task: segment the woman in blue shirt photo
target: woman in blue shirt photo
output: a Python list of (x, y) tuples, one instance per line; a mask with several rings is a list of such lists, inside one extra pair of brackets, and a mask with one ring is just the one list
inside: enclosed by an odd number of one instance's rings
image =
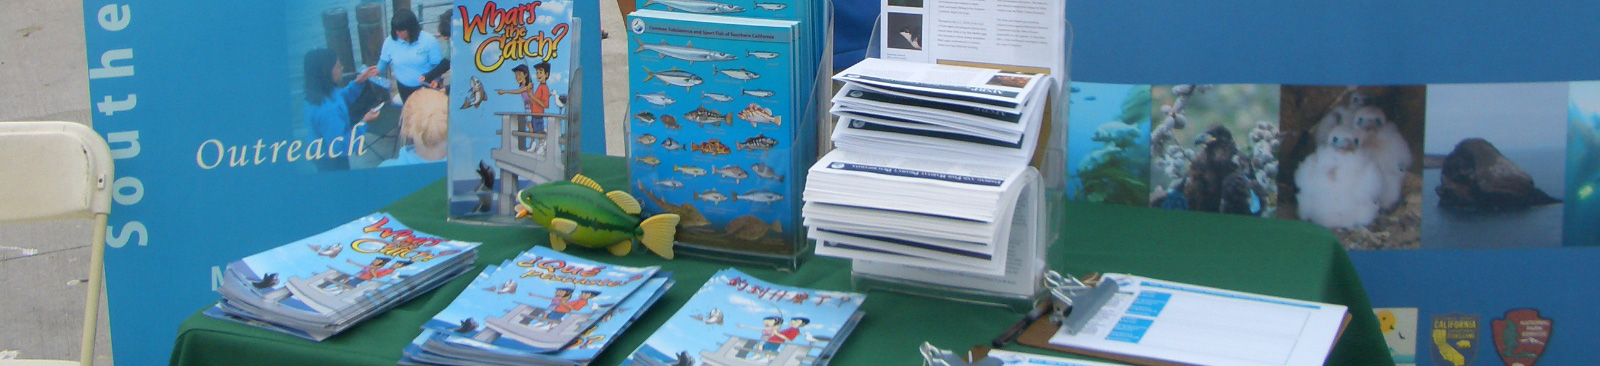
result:
[[(327, 49), (315, 49), (305, 54), (303, 74), (305, 81), (304, 92), (306, 97), (305, 118), (311, 139), (320, 139), (328, 151), (356, 151), (361, 148), (350, 148), (353, 126), (351, 108), (367, 85), (367, 80), (378, 73), (377, 67), (369, 67), (359, 73), (353, 81), (347, 84), (343, 82), (345, 66), (339, 61), (336, 53)], [(345, 170), (349, 168), (348, 153), (337, 157), (326, 156), (314, 161), (319, 171)], [(373, 109), (362, 115), (361, 122), (370, 122), (379, 116), (379, 110)], [(345, 145), (333, 146), (336, 138)]]
[(380, 72), (391, 72), (392, 78), (399, 86), (398, 90), (403, 104), (415, 90), (423, 86), (423, 75), (439, 64), (445, 57), (437, 39), (431, 34), (423, 30), (415, 13), (407, 9), (395, 9), (391, 24), (391, 36), (383, 42), (377, 67)]

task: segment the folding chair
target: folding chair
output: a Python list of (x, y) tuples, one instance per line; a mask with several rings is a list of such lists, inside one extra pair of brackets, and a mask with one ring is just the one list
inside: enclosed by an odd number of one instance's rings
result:
[(113, 173), (112, 158), (106, 142), (92, 130), (81, 124), (66, 122), (0, 122), (0, 222), (61, 220), (66, 219), (94, 219), (93, 234), (90, 244), (91, 254), (79, 360), (0, 360), (0, 366), (92, 365), (103, 283), (103, 261), (107, 216), (110, 208)]

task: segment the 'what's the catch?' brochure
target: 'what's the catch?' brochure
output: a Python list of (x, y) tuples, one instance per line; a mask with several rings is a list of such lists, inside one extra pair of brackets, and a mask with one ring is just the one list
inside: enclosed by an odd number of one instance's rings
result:
[(612, 266), (561, 253), (541, 246), (524, 253), (489, 277), (486, 283), (495, 285), (496, 291), (468, 290), (423, 326), (444, 335), (468, 338), (492, 345), (506, 351), (525, 353), (547, 353), (563, 349), (607, 315), (619, 304), (646, 284), (658, 272), (659, 267), (632, 267)]
[(866, 298), (865, 294), (827, 291), (771, 284), (733, 269), (725, 269), (712, 276), (685, 305), (642, 344), (622, 365), (738, 365), (761, 366), (826, 365), (863, 315), (858, 309)]

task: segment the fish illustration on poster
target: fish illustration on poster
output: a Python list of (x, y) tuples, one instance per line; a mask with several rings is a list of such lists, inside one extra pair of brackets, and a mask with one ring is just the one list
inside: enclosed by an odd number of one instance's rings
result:
[(449, 157), (447, 167), (450, 218), (508, 224), (527, 223), (514, 219), (515, 194), (524, 187), (567, 179), (575, 167), (568, 150), (576, 148), (576, 131), (568, 128), (568, 110), (575, 57), (577, 19), (573, 18), (573, 3), (565, 0), (500, 2), (484, 0), (458, 0), (452, 14), (455, 33), (452, 39), (452, 83), (463, 86), (451, 89), (450, 102)]
[(858, 293), (836, 292), (771, 284), (733, 269), (724, 269), (711, 277), (686, 304), (631, 354), (621, 365), (743, 365), (747, 366), (770, 365), (825, 365), (851, 332), (863, 313), (858, 311), (866, 296)]
[(695, 3), (699, 1), (662, 0), (628, 16), (632, 92), (629, 160), (634, 194), (642, 198), (644, 216), (671, 212), (681, 216), (680, 243), (772, 255), (793, 255), (801, 240), (797, 234), (799, 183), (781, 178), (803, 173), (803, 163), (815, 148), (796, 121), (803, 112), (800, 90), (811, 79), (798, 76), (803, 64), (793, 57), (800, 49), (795, 21), (743, 18), (651, 10), (656, 7)]

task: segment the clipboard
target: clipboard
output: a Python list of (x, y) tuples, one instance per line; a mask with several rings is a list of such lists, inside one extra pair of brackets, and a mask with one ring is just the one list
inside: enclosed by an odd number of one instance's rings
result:
[[(1092, 318), (1109, 297), (1117, 292), (1115, 281), (1084, 281), (1084, 285), (1094, 288), (1088, 291), (1074, 294), (1064, 301), (1056, 301), (1056, 306), (1061, 306), (1063, 302), (1075, 304), (1057, 314), (1065, 313), (1066, 317), (1041, 316), (1031, 322), (1017, 335), (1015, 341), (1019, 344), (1037, 348), (1093, 357), (1136, 365), (1166, 366), (1171, 365), (1191, 365), (1189, 364), (1120, 353), (1107, 352), (1098, 350), (1052, 345), (1049, 340), (1064, 326), (1082, 326), (1087, 320)], [(1333, 339), (1335, 343), (1342, 335), (1352, 318), (1347, 309)], [(968, 352), (975, 360), (986, 356), (990, 347), (978, 346)], [(1062, 324), (1058, 325), (1052, 318), (1060, 320)], [(1083, 309), (1095, 309), (1092, 311), (1083, 311)], [(1092, 274), (1086, 278), (1099, 276)]]

